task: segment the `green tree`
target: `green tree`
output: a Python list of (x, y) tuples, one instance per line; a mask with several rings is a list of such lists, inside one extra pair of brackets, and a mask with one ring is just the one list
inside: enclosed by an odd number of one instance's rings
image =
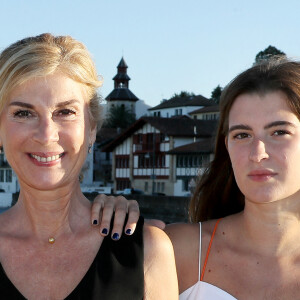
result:
[(196, 95), (192, 92), (182, 91), (179, 93), (174, 93), (170, 99), (179, 98), (192, 97)]
[(280, 50), (275, 47), (270, 45), (265, 50), (261, 51), (256, 55), (255, 60), (255, 64), (259, 63), (265, 60), (267, 60), (275, 56), (276, 57), (286, 57), (286, 54)]
[(125, 129), (127, 128), (136, 121), (136, 117), (135, 113), (134, 113), (124, 105), (117, 105), (115, 106), (111, 106), (106, 119), (104, 123), (103, 127), (108, 128), (120, 128)]
[(219, 85), (212, 91), (211, 96), (211, 98), (209, 98), (215, 102), (215, 103), (219, 104), (222, 91), (223, 90), (221, 86)]

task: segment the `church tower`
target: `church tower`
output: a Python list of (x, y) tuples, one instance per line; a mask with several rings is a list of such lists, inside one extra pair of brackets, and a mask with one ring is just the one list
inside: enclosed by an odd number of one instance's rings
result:
[(117, 67), (118, 72), (117, 73), (115, 77), (113, 78), (114, 82), (114, 90), (105, 98), (107, 101), (108, 109), (109, 111), (112, 106), (124, 106), (129, 110), (131, 110), (134, 114), (136, 111), (136, 106), (135, 108), (136, 101), (140, 100), (129, 90), (129, 82), (130, 78), (127, 74), (127, 69), (128, 67), (123, 57), (122, 57)]

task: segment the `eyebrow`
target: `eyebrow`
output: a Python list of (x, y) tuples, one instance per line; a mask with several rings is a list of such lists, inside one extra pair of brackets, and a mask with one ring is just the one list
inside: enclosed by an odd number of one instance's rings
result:
[[(283, 126), (291, 126), (295, 128), (296, 128), (296, 125), (290, 122), (286, 121), (275, 121), (270, 123), (265, 126), (264, 125), (264, 129), (269, 129), (273, 127), (285, 125)], [(250, 126), (242, 124), (238, 124), (240, 125), (235, 125), (229, 128), (229, 133), (235, 130), (252, 130), (252, 128)]]
[[(34, 106), (28, 103), (19, 101), (14, 101), (9, 104), (9, 106), (18, 106), (26, 108), (33, 109), (34, 107)], [(55, 106), (59, 108), (62, 107), (72, 104), (77, 103), (79, 103), (79, 101), (75, 99), (71, 99), (73, 100), (69, 100), (62, 102), (59, 103)]]

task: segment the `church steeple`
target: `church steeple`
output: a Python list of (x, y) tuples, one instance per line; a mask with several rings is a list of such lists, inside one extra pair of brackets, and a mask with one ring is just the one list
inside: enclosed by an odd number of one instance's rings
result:
[(114, 83), (114, 88), (112, 92), (105, 98), (107, 100), (108, 108), (112, 106), (125, 106), (133, 112), (135, 113), (135, 104), (139, 99), (130, 91), (129, 86), (129, 82), (130, 78), (127, 74), (127, 69), (128, 67), (123, 57), (122, 57), (117, 67), (118, 71), (118, 72), (114, 78), (113, 77)]
[(122, 57), (117, 67), (118, 71), (117, 75), (113, 78), (114, 82), (114, 88), (123, 88), (121, 87), (129, 88), (129, 82), (130, 78), (127, 74), (127, 69), (128, 67), (123, 57)]

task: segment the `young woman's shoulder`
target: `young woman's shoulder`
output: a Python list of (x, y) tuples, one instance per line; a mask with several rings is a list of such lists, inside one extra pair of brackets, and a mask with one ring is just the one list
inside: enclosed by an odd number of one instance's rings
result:
[(163, 231), (155, 227), (144, 225), (144, 263), (145, 285), (145, 299), (178, 299), (178, 287), (175, 264), (174, 253), (171, 241)]
[[(170, 238), (172, 242), (174, 248), (177, 272), (178, 279), (179, 283), (179, 289), (180, 293), (193, 285), (198, 281), (199, 277), (199, 259), (200, 231), (200, 227), (199, 223), (191, 223), (187, 224), (181, 223), (176, 224), (166, 225), (165, 231)], [(209, 242), (210, 237), (213, 231), (216, 220), (212, 220), (210, 221), (202, 222), (201, 225), (202, 229), (201, 232), (202, 252), (206, 249)], [(203, 252), (202, 255), (203, 258)]]

